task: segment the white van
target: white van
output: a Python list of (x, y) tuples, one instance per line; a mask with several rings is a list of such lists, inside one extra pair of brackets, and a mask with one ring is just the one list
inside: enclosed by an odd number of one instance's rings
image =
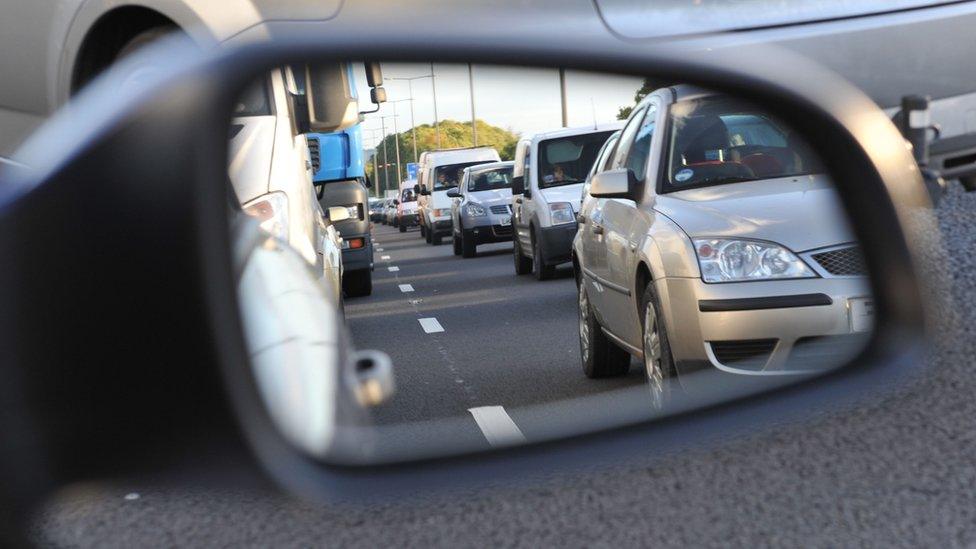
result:
[(400, 186), (400, 194), (398, 198), (397, 211), (396, 218), (394, 222), (394, 226), (398, 227), (400, 232), (406, 232), (408, 226), (418, 226), (418, 217), (417, 212), (418, 204), (415, 189), (417, 181), (413, 179), (407, 179), (402, 182)]
[(475, 165), (501, 161), (498, 152), (492, 147), (472, 147), (432, 151), (427, 152), (423, 159), (421, 179), (419, 185), (420, 201), (418, 209), (420, 216), (421, 230), (427, 242), (436, 245), (440, 244), (443, 237), (451, 235), (453, 231), (451, 216), (452, 200), (446, 194), (448, 190), (458, 186), (465, 168)]
[(232, 186), (245, 212), (259, 219), (262, 228), (277, 238), (290, 244), (307, 262), (337, 305), (341, 303), (341, 241), (331, 224), (327, 222), (312, 185), (312, 169), (305, 135), (299, 132), (294, 120), (296, 90), (290, 68), (279, 68), (270, 72), (267, 77), (251, 86), (236, 104), (231, 129), (229, 173)]
[(611, 135), (622, 127), (623, 121), (607, 124), (582, 128), (566, 128), (545, 132), (520, 140), (517, 146), (513, 175), (512, 222), (514, 230), (513, 249), (516, 275), (534, 273), (539, 280), (550, 278), (558, 264), (571, 261), (572, 242), (577, 230), (576, 216), (580, 209), (583, 184), (602, 146)]

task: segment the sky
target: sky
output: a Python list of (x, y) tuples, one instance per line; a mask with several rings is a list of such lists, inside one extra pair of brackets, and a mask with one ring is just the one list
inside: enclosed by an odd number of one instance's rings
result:
[[(473, 65), (473, 74), (476, 118), (490, 124), (511, 130), (517, 135), (527, 135), (561, 127), (561, 114), (558, 70), (550, 69), (481, 65)], [(410, 94), (412, 88), (414, 121), (417, 125), (434, 123), (433, 97), (430, 78), (419, 78), (409, 82), (395, 79), (430, 75), (431, 64), (382, 63), (384, 84), (388, 100), (377, 113), (367, 114), (363, 126), (364, 148), (372, 148), (381, 138), (381, 116), (391, 116), (385, 120), (387, 134), (393, 134), (394, 112), (398, 131), (403, 132), (411, 127)], [(572, 71), (566, 71), (568, 122), (570, 127), (615, 121), (618, 108), (633, 104), (634, 94), (643, 81), (640, 77)], [(433, 67), (436, 81), (437, 115), (439, 120), (451, 119), (466, 122), (471, 120), (471, 100), (467, 65), (434, 63)], [(354, 68), (361, 111), (373, 109), (362, 63), (355, 63)]]

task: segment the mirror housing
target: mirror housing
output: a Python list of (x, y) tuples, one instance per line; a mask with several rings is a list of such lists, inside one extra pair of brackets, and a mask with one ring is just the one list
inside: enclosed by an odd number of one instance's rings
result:
[(419, 184), (415, 184), (413, 187), (414, 193), (416, 194), (420, 194), (421, 192), (421, 188)]
[(524, 180), (524, 176), (519, 175), (512, 178), (512, 191), (513, 195), (519, 195), (524, 194), (525, 190)]
[(379, 62), (372, 61), (368, 61), (364, 63), (365, 67), (366, 78), (368, 86), (372, 88), (383, 86), (383, 78), (381, 66)]
[(462, 196), (460, 192), (458, 187), (452, 187), (446, 191), (446, 195), (451, 198), (461, 198)]
[(358, 99), (355, 93), (349, 64), (342, 62), (332, 62), (305, 66), (306, 99), (307, 103), (306, 111), (309, 119), (309, 129), (319, 133), (328, 133), (342, 130), (359, 123)]
[(329, 220), (333, 223), (335, 223), (346, 220), (350, 218), (349, 212), (347, 208), (339, 206), (328, 207), (327, 214)]
[(638, 183), (632, 170), (628, 168), (618, 168), (613, 170), (598, 173), (593, 176), (589, 191), (590, 196), (597, 198), (612, 198), (627, 199), (636, 201), (636, 194)]
[(373, 103), (378, 105), (387, 101), (387, 97), (386, 92), (384, 87), (378, 87), (371, 89), (370, 94), (371, 100)]
[(429, 189), (428, 189), (426, 185), (422, 185), (420, 189), (420, 194), (422, 195), (429, 196), (431, 193)]

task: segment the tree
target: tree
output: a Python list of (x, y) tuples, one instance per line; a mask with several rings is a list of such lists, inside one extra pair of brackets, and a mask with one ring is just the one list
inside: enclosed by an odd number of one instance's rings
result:
[[(409, 129), (395, 135), (389, 135), (382, 141), (376, 145), (376, 149), (379, 178), (372, 174), (372, 155), (367, 160), (367, 173), (380, 190), (397, 188), (399, 182), (406, 177), (406, 163), (418, 161), (413, 155), (413, 131)], [(482, 120), (477, 120), (478, 146), (489, 146), (495, 148), (503, 160), (513, 160), (515, 148), (518, 138), (512, 131), (488, 124)], [(440, 149), (468, 147), (473, 146), (471, 127), (471, 123), (452, 120), (444, 120), (439, 122), (437, 127), (440, 131)], [(417, 143), (417, 154), (437, 149), (437, 132), (434, 124), (422, 124), (415, 127)], [(384, 150), (384, 145), (389, 155), (389, 182), (383, 181), (383, 165), (386, 161)], [(395, 146), (399, 141), (401, 164), (398, 177), (397, 172)]]
[(634, 105), (621, 107), (618, 109), (617, 120), (626, 120), (632, 112), (634, 107), (638, 104), (649, 94), (655, 90), (667, 85), (662, 82), (653, 82), (648, 77), (643, 80), (642, 86), (635, 92), (634, 99)]

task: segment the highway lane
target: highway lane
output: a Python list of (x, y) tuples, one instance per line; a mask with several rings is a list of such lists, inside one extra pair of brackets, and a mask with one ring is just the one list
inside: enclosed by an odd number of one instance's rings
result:
[[(609, 401), (618, 389), (644, 386), (643, 366), (636, 360), (627, 376), (595, 380), (584, 377), (579, 361), (575, 285), (568, 265), (561, 268), (555, 280), (540, 282), (529, 276), (515, 276), (510, 242), (479, 246), (477, 258), (465, 259), (453, 255), (449, 241), (437, 247), (424, 243), (416, 229), (404, 233), (380, 224), (374, 230), (376, 264), (372, 296), (346, 300), (346, 321), (357, 349), (380, 349), (394, 359), (397, 389), (392, 399), (375, 409), (375, 422), (399, 440), (414, 441), (418, 438), (472, 442), (472, 435), (482, 447), (488, 441), (470, 409), (500, 406), (531, 441), (545, 432), (550, 411), (528, 408), (603, 394)], [(443, 331), (427, 333), (420, 319), (434, 319)], [(593, 405), (601, 409), (611, 408), (607, 402)], [(403, 292), (402, 285), (410, 285), (413, 291)], [(436, 424), (416, 424), (434, 419)]]

